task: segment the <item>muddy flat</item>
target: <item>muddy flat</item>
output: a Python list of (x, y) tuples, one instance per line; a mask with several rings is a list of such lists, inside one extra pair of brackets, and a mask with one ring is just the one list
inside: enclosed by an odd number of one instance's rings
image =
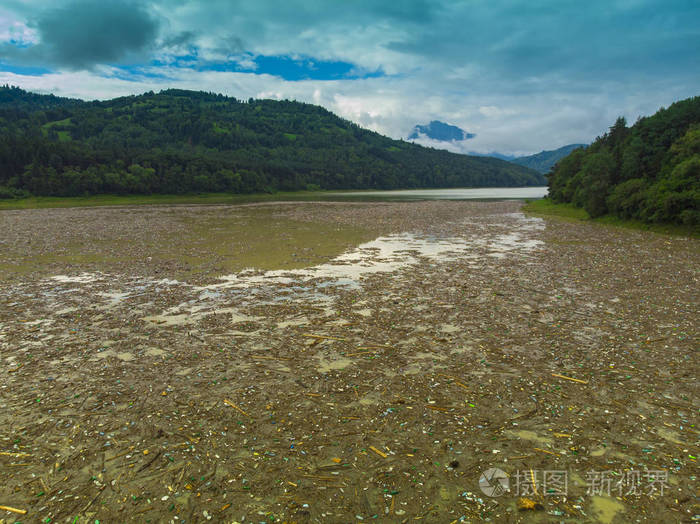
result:
[[(0, 522), (404, 522), (630, 522), (690, 521), (698, 513), (698, 276), (700, 241), (692, 239), (524, 216), (518, 202), (434, 202), (261, 204), (240, 206), (160, 206), (0, 211), (0, 507)], [(497, 478), (483, 473), (496, 468), (504, 473), (503, 492), (492, 492)]]

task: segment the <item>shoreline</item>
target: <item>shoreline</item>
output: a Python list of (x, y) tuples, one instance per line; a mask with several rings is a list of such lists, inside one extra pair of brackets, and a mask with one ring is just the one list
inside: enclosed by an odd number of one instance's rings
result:
[[(85, 197), (32, 197), (21, 199), (10, 199), (0, 200), (0, 210), (84, 207), (115, 206), (165, 205), (212, 205), (227, 204), (231, 205), (261, 202), (314, 201), (331, 201), (334, 196), (341, 202), (350, 200), (357, 201), (383, 201), (383, 196), (373, 196), (378, 192), (374, 190), (322, 190), (320, 191), (305, 191), (249, 194), (239, 194), (217, 193), (182, 195), (96, 195)], [(539, 186), (525, 186), (521, 188), (451, 188), (458, 190), (473, 190), (526, 189), (535, 188)], [(450, 187), (445, 189), (395, 190), (396, 194), (411, 191), (450, 191)], [(502, 197), (493, 197), (486, 200), (502, 200)], [(390, 191), (381, 191), (378, 193), (389, 193)], [(406, 196), (403, 200), (412, 200)], [(420, 200), (430, 200), (430, 198), (423, 198)]]

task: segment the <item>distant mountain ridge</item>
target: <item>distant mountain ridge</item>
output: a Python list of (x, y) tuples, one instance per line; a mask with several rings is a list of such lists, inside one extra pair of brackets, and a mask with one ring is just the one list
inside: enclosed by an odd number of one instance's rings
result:
[(483, 154), (477, 153), (469, 153), (470, 155), (496, 158), (527, 167), (535, 170), (543, 174), (548, 173), (560, 159), (564, 158), (574, 150), (578, 148), (586, 148), (587, 144), (570, 144), (554, 150), (544, 150), (539, 153), (520, 157), (513, 155), (507, 155), (496, 152)]
[(514, 155), (510, 155), (502, 154), (497, 152), (485, 153), (471, 152), (466, 153), (470, 155), (491, 158), (495, 158), (511, 162), (516, 158), (519, 158)]
[(411, 133), (408, 137), (409, 140), (421, 138), (421, 135), (434, 140), (443, 141), (460, 141), (475, 138), (475, 134), (467, 132), (460, 128), (437, 120), (433, 120), (428, 125), (416, 125)]
[(575, 149), (588, 147), (584, 144), (570, 144), (554, 150), (544, 150), (539, 153), (527, 156), (517, 157), (510, 160), (513, 163), (527, 167), (544, 174), (549, 172), (559, 160), (569, 155)]
[(160, 92), (89, 102), (36, 94), (12, 87), (0, 87), (0, 197), (22, 196), (27, 194), (65, 196), (106, 193), (127, 194), (214, 192), (248, 193), (320, 189), (369, 189), (545, 186), (545, 178), (536, 171), (495, 159), (460, 155), (382, 136), (337, 116), (320, 106), (285, 100), (242, 100), (218, 94), (171, 89)]

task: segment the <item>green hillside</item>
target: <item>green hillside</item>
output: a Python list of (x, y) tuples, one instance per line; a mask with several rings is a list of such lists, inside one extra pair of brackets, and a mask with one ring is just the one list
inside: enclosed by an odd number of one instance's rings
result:
[(514, 158), (510, 162), (530, 168), (544, 174), (549, 172), (556, 163), (564, 157), (568, 155), (574, 150), (580, 148), (585, 148), (586, 144), (570, 144), (554, 150), (548, 150), (532, 155)]
[(619, 118), (606, 134), (600, 137), (587, 149), (577, 149), (559, 162), (549, 176), (549, 195), (554, 202), (569, 202), (584, 208), (593, 217), (609, 214), (626, 219), (635, 219), (650, 223), (681, 223), (689, 225), (700, 225), (700, 97), (694, 97), (673, 104), (650, 117), (642, 118), (630, 128), (623, 118)]
[(290, 101), (254, 100), (243, 101), (212, 93), (172, 90), (104, 101), (88, 102), (29, 93), (17, 88), (7, 86), (0, 88), (0, 196), (31, 194), (61, 196), (110, 193), (129, 194), (215, 192), (246, 193), (309, 189), (333, 189), (526, 186), (546, 184), (545, 179), (535, 171), (500, 160), (459, 155), (391, 139), (362, 128), (318, 106)]

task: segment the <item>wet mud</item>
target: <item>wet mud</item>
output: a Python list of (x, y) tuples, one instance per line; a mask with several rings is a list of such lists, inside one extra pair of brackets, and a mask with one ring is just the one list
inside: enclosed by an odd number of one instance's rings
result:
[[(517, 202), (435, 202), (401, 203), (324, 203), (0, 211), (0, 504), (27, 514), (0, 510), (3, 522), (407, 522), (628, 522), (690, 521), (697, 513), (698, 397), (698, 240), (524, 216)], [(493, 467), (508, 475), (510, 490), (492, 498), (479, 487), (480, 475)], [(555, 484), (551, 472), (565, 472), (566, 486)]]

